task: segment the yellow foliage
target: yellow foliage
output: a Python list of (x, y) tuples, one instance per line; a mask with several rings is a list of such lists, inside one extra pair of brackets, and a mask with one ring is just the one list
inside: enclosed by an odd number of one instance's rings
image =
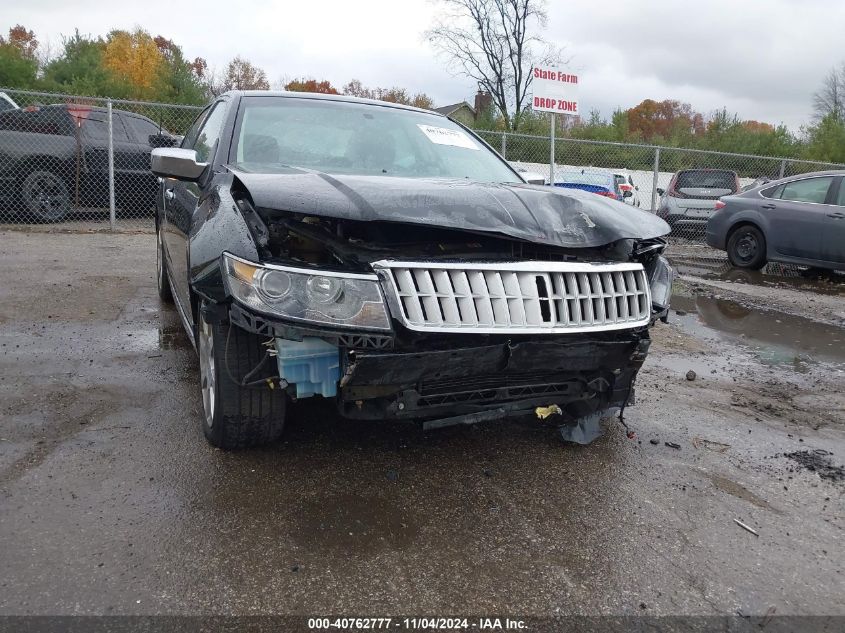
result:
[(152, 96), (154, 87), (164, 62), (164, 58), (155, 41), (147, 32), (141, 29), (137, 29), (133, 32), (121, 31), (114, 31), (110, 33), (105, 47), (103, 59), (104, 66), (120, 80), (130, 84), (134, 97), (143, 98)]

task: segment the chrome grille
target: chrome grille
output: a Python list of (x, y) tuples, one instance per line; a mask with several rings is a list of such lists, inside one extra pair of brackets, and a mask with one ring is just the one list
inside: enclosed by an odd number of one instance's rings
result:
[(481, 333), (549, 333), (608, 330), (636, 327), (648, 323), (651, 312), (650, 294), (645, 272), (640, 264), (591, 264), (566, 262), (471, 263), (413, 262), (383, 260), (372, 265), (389, 287), (386, 292), (393, 312), (409, 329), (423, 331), (469, 331)]

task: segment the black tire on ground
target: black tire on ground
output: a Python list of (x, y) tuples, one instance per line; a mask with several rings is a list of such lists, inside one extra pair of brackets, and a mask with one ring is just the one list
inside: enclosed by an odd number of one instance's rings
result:
[(71, 211), (71, 203), (70, 192), (66, 182), (60, 175), (48, 170), (36, 170), (29, 173), (21, 182), (20, 196), (29, 219), (40, 222), (59, 222)]
[(745, 224), (734, 230), (729, 236), (726, 249), (730, 263), (735, 267), (756, 270), (761, 269), (766, 263), (766, 240), (759, 228), (753, 225)]
[(156, 257), (156, 271), (158, 295), (162, 301), (169, 304), (173, 303), (173, 299), (171, 287), (166, 265), (164, 258), (164, 254), (162, 240), (160, 232), (160, 228), (156, 225), (156, 246), (157, 250)]
[(273, 390), (266, 383), (248, 387), (240, 385), (244, 382), (255, 383), (263, 379), (277, 375), (274, 357), (267, 357), (259, 371), (254, 371), (267, 355), (267, 348), (262, 344), (265, 339), (229, 324), (208, 324), (200, 309), (197, 338), (200, 361), (203, 402), (203, 431), (208, 441), (218, 448), (231, 449), (265, 445), (277, 440), (283, 432), (288, 398), (275, 381)]

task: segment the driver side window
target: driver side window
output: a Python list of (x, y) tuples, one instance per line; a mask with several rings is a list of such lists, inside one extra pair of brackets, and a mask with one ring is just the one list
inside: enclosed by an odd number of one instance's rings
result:
[(202, 125), (193, 146), (196, 152), (198, 162), (208, 162), (214, 155), (221, 133), (226, 111), (226, 104), (223, 102), (217, 102), (212, 109)]

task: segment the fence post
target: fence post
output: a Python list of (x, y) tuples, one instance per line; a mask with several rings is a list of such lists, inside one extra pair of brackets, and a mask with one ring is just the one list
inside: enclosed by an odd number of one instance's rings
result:
[(785, 174), (786, 166), (786, 160), (782, 160), (780, 166), (779, 176), (778, 179), (780, 179), (784, 178)]
[(656, 212), (658, 199), (657, 194), (660, 154), (660, 147), (655, 147), (655, 155), (653, 169), (652, 199), (651, 202), (651, 211)]
[(115, 208), (114, 169), (114, 158), (113, 127), (112, 102), (110, 98), (107, 102), (108, 134), (108, 176), (109, 198), (109, 213), (111, 230), (114, 231), (116, 219)]
[(554, 186), (555, 148), (555, 113), (551, 111), (550, 115), (551, 119), (550, 128), (550, 171), (549, 182), (550, 186)]
[(501, 147), (501, 153), (502, 157), (506, 159), (507, 141), (507, 136), (506, 132), (502, 132)]

